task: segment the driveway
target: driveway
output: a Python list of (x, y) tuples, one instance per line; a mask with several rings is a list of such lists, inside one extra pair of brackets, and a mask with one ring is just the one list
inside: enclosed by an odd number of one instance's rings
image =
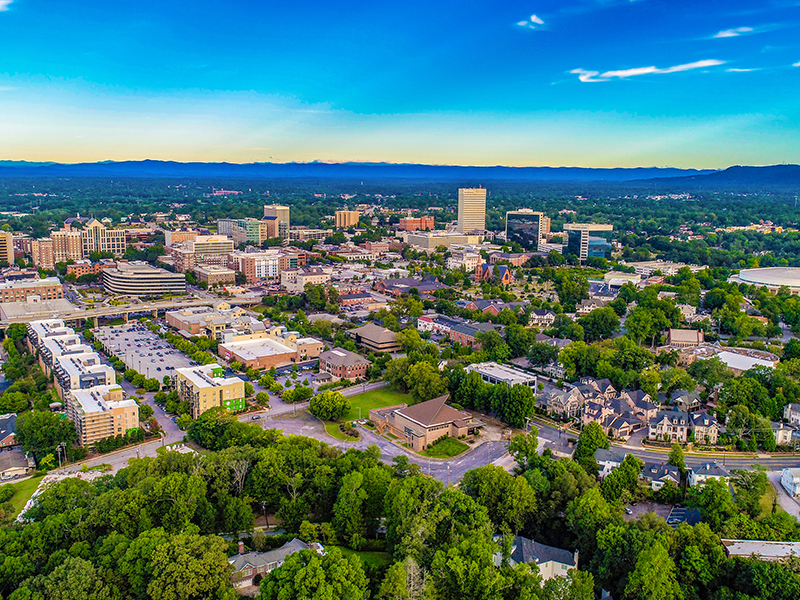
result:
[(776, 490), (778, 504), (788, 513), (800, 519), (800, 503), (797, 498), (791, 498), (780, 482), (781, 476), (781, 471), (768, 471), (767, 474), (769, 480)]

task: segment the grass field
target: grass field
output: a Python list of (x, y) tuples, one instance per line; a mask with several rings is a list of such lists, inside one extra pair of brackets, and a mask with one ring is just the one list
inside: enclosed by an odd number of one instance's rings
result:
[[(761, 514), (763, 516), (772, 515), (773, 501), (777, 496), (777, 491), (771, 482), (768, 482), (766, 492), (760, 500)], [(776, 505), (777, 512), (781, 513), (786, 511), (779, 505)]]
[(385, 552), (365, 551), (358, 552), (342, 546), (336, 546), (342, 553), (345, 557), (352, 556), (356, 556), (365, 564), (367, 564), (373, 567), (385, 567), (391, 564), (391, 560), (389, 554)]
[(347, 442), (355, 442), (360, 440), (360, 437), (358, 438), (347, 436), (340, 431), (339, 430), (339, 426), (340, 422), (324, 422), (325, 428), (327, 433), (336, 439)]
[(407, 394), (391, 390), (387, 388), (379, 389), (349, 397), (351, 404), (351, 409), (345, 416), (343, 420), (354, 420), (359, 418), (359, 406), (361, 409), (361, 418), (368, 418), (369, 414), (369, 410), (403, 403), (412, 404), (412, 398)]
[(14, 508), (14, 516), (17, 516), (38, 486), (44, 476), (37, 476), (15, 484), (6, 484), (15, 489), (15, 493), (10, 502)]
[(439, 442), (431, 446), (426, 450), (420, 452), (421, 455), (436, 458), (448, 458), (456, 456), (466, 451), (469, 447), (468, 445), (454, 438), (446, 437)]

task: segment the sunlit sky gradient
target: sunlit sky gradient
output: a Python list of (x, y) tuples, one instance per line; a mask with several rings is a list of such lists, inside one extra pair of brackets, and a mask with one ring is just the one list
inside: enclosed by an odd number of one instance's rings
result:
[(800, 0), (639, 0), (435, 1), (375, 2), (148, 0), (0, 0), (0, 159), (69, 162), (150, 158), (186, 161), (373, 161), (484, 165), (667, 166), (716, 168), (737, 164), (800, 162)]

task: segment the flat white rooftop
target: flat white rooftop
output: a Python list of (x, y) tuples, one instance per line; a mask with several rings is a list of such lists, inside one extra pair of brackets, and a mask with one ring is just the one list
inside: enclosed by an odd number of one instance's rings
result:
[(176, 369), (176, 373), (179, 373), (187, 378), (195, 387), (202, 388), (218, 387), (235, 383), (241, 383), (243, 380), (238, 377), (213, 377), (212, 374), (213, 369), (223, 369), (218, 363), (210, 363), (210, 364), (186, 368)]
[(500, 381), (505, 382), (512, 386), (516, 384), (529, 385), (536, 382), (536, 376), (518, 368), (493, 362), (487, 362), (468, 365), (466, 371), (475, 371), (483, 376)]
[(124, 408), (136, 406), (136, 402), (131, 399), (125, 399), (115, 402), (104, 399), (103, 396), (116, 389), (122, 389), (118, 385), (102, 385), (84, 390), (71, 390), (70, 393), (78, 403), (85, 414), (90, 414), (107, 411), (116, 408), (124, 407)]
[(264, 338), (260, 339), (221, 344), (221, 346), (238, 355), (246, 360), (255, 360), (261, 357), (278, 355), (282, 354), (297, 353), (293, 349), (271, 338)]

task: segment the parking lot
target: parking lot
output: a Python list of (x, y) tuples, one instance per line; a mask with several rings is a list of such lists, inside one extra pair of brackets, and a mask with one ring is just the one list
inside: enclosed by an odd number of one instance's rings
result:
[(187, 356), (137, 322), (131, 322), (126, 324), (99, 328), (93, 331), (97, 340), (102, 343), (107, 353), (112, 354), (124, 362), (127, 368), (131, 368), (144, 375), (148, 378), (162, 379), (164, 375), (174, 376), (174, 369), (189, 367), (194, 364)]
[(675, 505), (672, 508), (667, 518), (668, 525), (674, 529), (678, 527), (682, 523), (686, 522), (690, 525), (695, 525), (701, 521), (701, 514), (696, 510), (687, 508), (680, 505)]

